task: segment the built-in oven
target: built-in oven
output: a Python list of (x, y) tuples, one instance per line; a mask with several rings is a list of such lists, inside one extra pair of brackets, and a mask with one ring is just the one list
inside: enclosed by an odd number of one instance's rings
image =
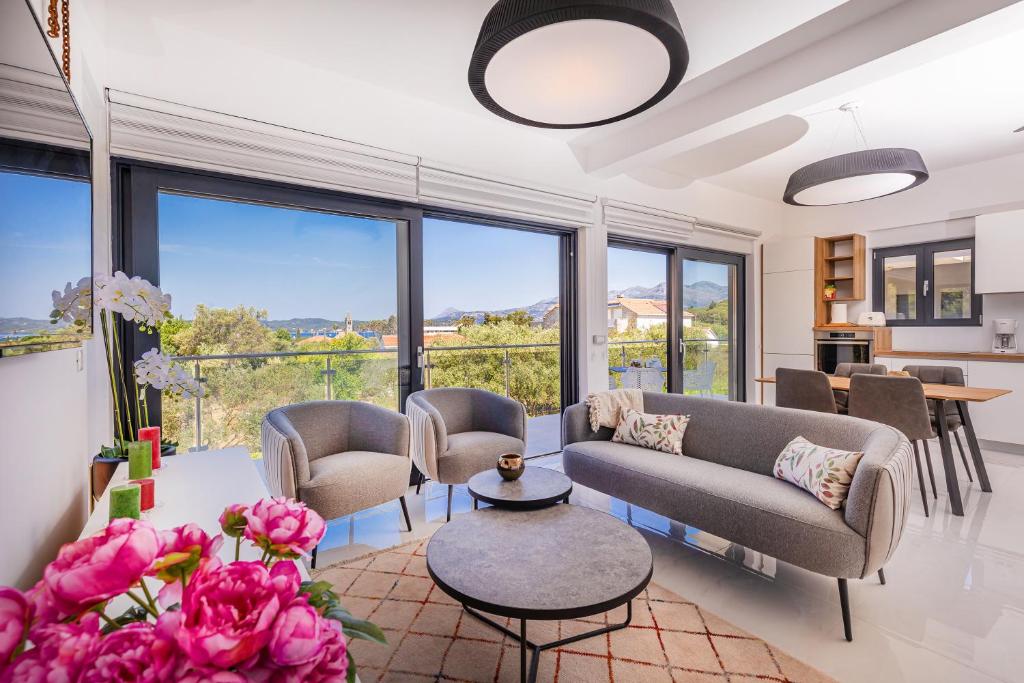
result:
[(817, 369), (828, 374), (834, 374), (836, 368), (839, 363), (873, 363), (873, 333), (869, 331), (816, 331), (815, 336), (815, 364)]

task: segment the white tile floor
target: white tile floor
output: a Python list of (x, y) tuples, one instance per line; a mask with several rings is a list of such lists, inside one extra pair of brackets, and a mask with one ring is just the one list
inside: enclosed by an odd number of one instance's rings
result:
[[(985, 495), (976, 484), (969, 485), (960, 466), (966, 514), (962, 519), (950, 515), (941, 466), (936, 467), (939, 493), (936, 510), (926, 519), (916, 488), (909, 521), (897, 554), (886, 568), (888, 586), (880, 586), (875, 578), (850, 583), (854, 636), (852, 644), (843, 640), (836, 582), (728, 543), (591, 490), (577, 487), (571, 501), (611, 512), (635, 524), (650, 541), (655, 557), (655, 581), (845, 682), (948, 681), (1024, 681), (1024, 456), (984, 451), (994, 491)], [(444, 522), (446, 487), (428, 484), (423, 495), (407, 494), (415, 532), (404, 532), (398, 501), (331, 523), (317, 559), (320, 567), (430, 534)], [(471, 511), (471, 498), (456, 488), (455, 515)], [(551, 456), (532, 463), (559, 468), (560, 456)], [(938, 466), (938, 443), (931, 450)]]

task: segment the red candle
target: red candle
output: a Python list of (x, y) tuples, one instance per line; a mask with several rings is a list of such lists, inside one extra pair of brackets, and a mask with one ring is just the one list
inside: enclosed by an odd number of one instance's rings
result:
[(146, 479), (136, 480), (133, 482), (139, 485), (141, 490), (140, 495), (140, 510), (145, 511), (153, 508), (155, 504), (155, 483), (153, 479)]
[(138, 429), (138, 441), (150, 441), (152, 445), (152, 468), (155, 470), (161, 468), (160, 444), (161, 438), (159, 425), (154, 427), (146, 427)]

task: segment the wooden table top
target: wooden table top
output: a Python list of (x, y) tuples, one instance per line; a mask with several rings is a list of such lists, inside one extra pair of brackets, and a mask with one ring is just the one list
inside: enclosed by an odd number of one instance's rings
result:
[[(971, 387), (923, 383), (926, 398), (931, 399), (973, 402), (985, 402), (1012, 393), (1010, 389)], [(829, 376), (829, 380), (833, 389), (844, 391), (849, 391), (850, 383), (850, 378)], [(755, 381), (763, 383), (776, 383), (776, 377), (755, 377)]]

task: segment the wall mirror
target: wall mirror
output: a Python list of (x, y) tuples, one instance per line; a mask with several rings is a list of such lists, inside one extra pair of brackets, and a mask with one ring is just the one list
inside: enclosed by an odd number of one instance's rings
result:
[(91, 274), (92, 270), (92, 218), (90, 168), (91, 136), (44, 35), (44, 29), (26, 0), (0, 2), (0, 357), (71, 347), (92, 336)]

